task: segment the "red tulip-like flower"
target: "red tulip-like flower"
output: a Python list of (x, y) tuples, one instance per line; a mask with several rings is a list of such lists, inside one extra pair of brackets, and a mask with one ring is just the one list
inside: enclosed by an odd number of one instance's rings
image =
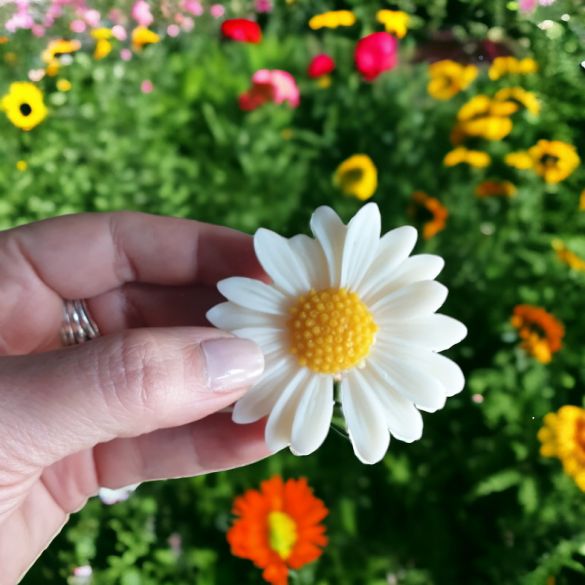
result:
[(314, 78), (318, 78), (331, 73), (335, 69), (336, 65), (333, 59), (329, 55), (325, 54), (319, 54), (314, 57), (309, 64), (307, 72), (309, 77)]
[(387, 32), (378, 32), (366, 36), (357, 43), (354, 56), (356, 68), (361, 74), (365, 80), (370, 81), (374, 80), (383, 72), (393, 69), (397, 64), (397, 49), (398, 43), (396, 39)]
[(251, 20), (240, 18), (235, 19), (229, 19), (224, 21), (221, 26), (221, 32), (224, 38), (225, 38), (239, 42), (252, 43), (256, 44), (260, 42), (262, 38), (262, 32), (258, 24)]

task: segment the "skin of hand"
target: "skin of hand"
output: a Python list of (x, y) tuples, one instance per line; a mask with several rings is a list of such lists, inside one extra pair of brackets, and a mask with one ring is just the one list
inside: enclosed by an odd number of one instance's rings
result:
[[(208, 326), (204, 313), (221, 299), (215, 285), (219, 279), (234, 275), (262, 278), (263, 273), (255, 257), (251, 237), (229, 229), (186, 220), (126, 212), (66, 216), (0, 232), (0, 585), (16, 584), (69, 519), (101, 487), (116, 488), (148, 480), (196, 475), (246, 465), (270, 454), (263, 439), (264, 423), (235, 425), (228, 414), (219, 412), (242, 396), (263, 372), (263, 356), (256, 345)], [(63, 299), (83, 299), (103, 336), (77, 346), (62, 348), (58, 334), (63, 320)]]

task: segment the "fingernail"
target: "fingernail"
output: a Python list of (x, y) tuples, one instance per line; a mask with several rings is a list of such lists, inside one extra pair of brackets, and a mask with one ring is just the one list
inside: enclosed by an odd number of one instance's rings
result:
[(204, 341), (201, 345), (201, 350), (204, 356), (208, 380), (208, 387), (214, 391), (228, 391), (253, 384), (258, 380), (264, 369), (264, 357), (258, 346), (253, 341), (237, 338), (217, 338)]

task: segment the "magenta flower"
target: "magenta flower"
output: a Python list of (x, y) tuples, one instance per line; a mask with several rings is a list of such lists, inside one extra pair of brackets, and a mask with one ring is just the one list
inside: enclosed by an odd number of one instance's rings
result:
[(134, 4), (131, 11), (131, 15), (138, 25), (146, 27), (150, 26), (154, 20), (148, 2), (145, 0), (137, 0)]
[(397, 64), (397, 54), (398, 42), (393, 36), (386, 32), (378, 32), (366, 36), (359, 40), (356, 46), (354, 56), (355, 64), (357, 69), (365, 80), (372, 81), (378, 77), (383, 72), (393, 69)]

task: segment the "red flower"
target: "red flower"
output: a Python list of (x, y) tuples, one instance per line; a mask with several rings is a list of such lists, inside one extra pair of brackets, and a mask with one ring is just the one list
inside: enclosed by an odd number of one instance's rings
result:
[(366, 81), (371, 81), (378, 77), (383, 72), (393, 69), (397, 64), (397, 49), (398, 43), (396, 39), (387, 32), (378, 32), (366, 36), (357, 43), (354, 56), (356, 67)]
[(307, 73), (309, 77), (313, 78), (317, 78), (321, 77), (330, 73), (335, 69), (336, 65), (333, 59), (329, 55), (325, 54), (319, 54), (314, 57), (311, 61), (309, 65)]
[(239, 18), (237, 19), (229, 19), (224, 21), (221, 26), (221, 32), (224, 38), (240, 42), (255, 43), (255, 44), (260, 42), (262, 38), (262, 32), (258, 24), (251, 20)]

